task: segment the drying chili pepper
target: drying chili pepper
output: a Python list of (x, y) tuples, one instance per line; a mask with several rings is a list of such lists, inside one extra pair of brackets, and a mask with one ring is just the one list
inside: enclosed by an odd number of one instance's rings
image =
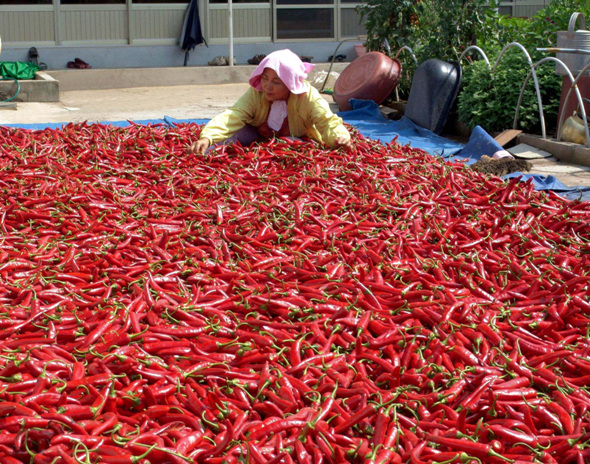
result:
[(590, 273), (590, 207), (586, 202), (571, 202), (551, 193), (536, 192), (530, 183), (481, 176), (458, 162), (449, 163), (408, 146), (365, 139), (352, 128), (355, 151), (329, 150), (315, 143), (275, 139), (252, 146), (229, 145), (215, 149), (205, 158), (185, 153), (186, 142), (197, 138), (201, 127), (194, 124), (109, 126), (98, 124), (71, 124), (59, 129), (36, 131), (0, 127), (0, 161), (3, 195), (0, 204), (0, 405), (0, 455), (33, 462), (241, 462), (389, 462), (470, 461), (563, 462), (585, 459), (590, 398), (584, 386), (590, 374), (587, 277)]

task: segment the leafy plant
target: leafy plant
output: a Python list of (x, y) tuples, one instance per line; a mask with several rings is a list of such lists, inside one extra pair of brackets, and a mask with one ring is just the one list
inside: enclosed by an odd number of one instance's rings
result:
[[(458, 60), (463, 50), (468, 46), (476, 42), (478, 34), (482, 35), (487, 23), (485, 19), (486, 0), (369, 0), (366, 4), (356, 7), (362, 19), (366, 19), (365, 26), (368, 36), (366, 43), (367, 49), (384, 51), (384, 44), (388, 42), (393, 56), (405, 45), (411, 48), (418, 63), (434, 58), (445, 60)], [(416, 66), (414, 59), (408, 52), (398, 55), (402, 65), (402, 73), (398, 85), (398, 91), (402, 98), (407, 97), (411, 86), (411, 77), (414, 73)], [(497, 0), (492, 0), (492, 5)]]
[[(463, 51), (470, 45), (474, 45), (484, 36), (488, 33), (486, 15), (489, 8), (487, 0), (422, 0), (417, 6), (419, 18), (417, 24), (417, 30), (420, 37), (416, 47), (422, 61), (433, 58), (449, 61), (459, 59)], [(492, 1), (492, 5), (496, 2)]]
[[(461, 91), (458, 98), (458, 115), (460, 120), (470, 127), (480, 125), (489, 131), (498, 131), (512, 127), (516, 105), (523, 84), (529, 71), (529, 66), (521, 52), (507, 51), (500, 60), (492, 78), (484, 62), (479, 62), (469, 66), (464, 66), (464, 72)], [(554, 46), (557, 31), (566, 30), (572, 13), (578, 11), (586, 15), (590, 14), (590, 6), (586, 0), (555, 0), (530, 19), (490, 15), (487, 19), (487, 27), (488, 35), (480, 41), (480, 46), (488, 56), (493, 67), (500, 52), (508, 43), (517, 42), (527, 49), (534, 64), (548, 55), (535, 49)], [(561, 92), (561, 77), (555, 74), (555, 66), (549, 62), (537, 67), (537, 75), (540, 88), (547, 131), (555, 130)], [(532, 79), (530, 79), (524, 94), (519, 116), (519, 127), (526, 131), (540, 132), (540, 120), (537, 98)]]
[[(498, 13), (499, 0), (370, 0), (356, 8), (364, 22), (368, 37), (366, 45), (369, 50), (384, 50), (385, 40), (390, 46), (392, 56), (403, 46), (410, 46), (418, 63), (434, 58), (449, 61), (459, 59), (465, 49), (471, 45), (478, 45), (485, 52), (493, 66), (502, 49), (511, 42), (518, 42), (528, 51), (534, 64), (547, 54), (535, 50), (555, 45), (556, 32), (566, 30), (572, 13), (579, 10), (590, 20), (590, 3), (586, 0), (554, 0), (530, 19), (503, 16)], [(458, 99), (458, 118), (471, 127), (479, 125), (492, 132), (512, 127), (516, 105), (521, 89), (530, 67), (522, 53), (510, 50), (503, 55), (492, 77), (483, 61), (468, 65), (474, 58), (470, 55), (461, 61), (464, 71), (462, 85)], [(547, 129), (555, 126), (559, 107), (561, 77), (554, 73), (555, 67), (547, 62), (536, 69), (538, 77)], [(520, 127), (528, 131), (538, 131), (540, 126), (539, 108), (532, 78), (524, 94), (519, 120)], [(396, 89), (402, 100), (408, 97), (416, 64), (408, 52), (399, 55), (402, 66), (402, 73)]]
[[(470, 128), (480, 125), (488, 132), (500, 131), (512, 127), (520, 93), (530, 68), (524, 56), (516, 51), (508, 51), (492, 74), (484, 61), (479, 61), (465, 68), (462, 87), (458, 100), (458, 112), (460, 120)], [(546, 126), (550, 127), (555, 125), (558, 111), (561, 80), (555, 75), (553, 66), (547, 63), (546, 67), (542, 65), (536, 69), (540, 89)], [(532, 78), (530, 78), (523, 96), (519, 112), (518, 127), (529, 132), (539, 132), (541, 123), (537, 96)]]
[(369, 0), (364, 4), (355, 7), (358, 12), (367, 32), (367, 39), (365, 45), (368, 50), (373, 51), (382, 50), (386, 40), (393, 52), (415, 39), (415, 24), (417, 19), (415, 1), (413, 0)]

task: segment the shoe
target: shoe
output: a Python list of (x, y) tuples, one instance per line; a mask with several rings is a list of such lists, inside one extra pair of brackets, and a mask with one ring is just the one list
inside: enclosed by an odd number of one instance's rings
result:
[(259, 54), (257, 55), (256, 55), (250, 59), (248, 61), (249, 64), (253, 65), (257, 65), (267, 56), (263, 54)]
[(334, 56), (330, 56), (328, 59), (328, 61), (333, 62), (331, 61), (338, 62), (342, 62), (346, 59), (346, 55), (341, 54)]
[(28, 55), (29, 53), (29, 62), (30, 62), (38, 66), (39, 64), (38, 60), (39, 56), (39, 54), (36, 48), (35, 47), (31, 47), (29, 50)]
[(82, 69), (90, 69), (92, 68), (91, 65), (90, 65), (84, 61), (78, 58), (75, 58), (74, 62), (77, 68)]
[[(207, 63), (211, 66), (227, 66), (229, 62), (229, 57), (225, 56), (217, 56), (212, 60)], [(234, 55), (233, 59), (233, 63), (235, 66), (236, 62), (236, 58)]]
[(313, 58), (314, 57), (308, 56), (301, 56), (300, 59), (304, 62), (306, 62), (311, 63), (311, 62)]
[(72, 61), (69, 61), (67, 64), (67, 68), (73, 69), (77, 69), (77, 68), (76, 64)]
[(217, 56), (207, 63), (211, 66), (223, 66), (227, 65), (227, 61), (226, 57), (221, 56)]

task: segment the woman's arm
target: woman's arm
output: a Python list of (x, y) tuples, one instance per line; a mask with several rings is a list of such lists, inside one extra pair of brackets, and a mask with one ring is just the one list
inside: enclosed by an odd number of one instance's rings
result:
[(251, 87), (238, 100), (235, 104), (212, 119), (206, 124), (201, 133), (201, 139), (207, 139), (210, 145), (225, 140), (239, 130), (246, 124), (252, 122), (255, 116), (259, 98), (256, 90)]
[(328, 103), (315, 88), (311, 87), (309, 94), (311, 109), (311, 120), (320, 134), (324, 143), (332, 147), (344, 147), (348, 149), (352, 148), (351, 136), (348, 130), (344, 125), (342, 119), (331, 111)]

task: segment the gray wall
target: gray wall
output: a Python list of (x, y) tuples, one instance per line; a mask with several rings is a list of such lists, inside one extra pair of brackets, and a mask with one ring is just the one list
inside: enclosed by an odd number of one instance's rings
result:
[[(38, 46), (40, 61), (46, 63), (49, 69), (66, 69), (68, 61), (80, 58), (96, 68), (172, 67), (183, 66), (185, 54), (177, 45), (163, 46), (123, 46), (73, 46), (49, 47)], [(234, 54), (237, 64), (247, 64), (247, 60), (258, 54), (266, 54), (279, 49), (288, 48), (301, 56), (313, 56), (313, 63), (326, 62), (333, 53), (340, 42), (317, 42), (315, 43), (282, 43), (240, 44), (234, 45)], [(219, 55), (227, 56), (229, 52), (229, 45), (212, 45), (208, 47), (200, 45), (189, 53), (188, 66), (200, 66), (207, 65), (210, 60)], [(28, 61), (28, 53), (29, 47), (21, 47), (9, 48), (3, 47), (0, 60), (5, 61)], [(357, 57), (353, 45), (362, 43), (358, 41), (343, 42), (337, 53), (347, 55), (347, 62)]]

